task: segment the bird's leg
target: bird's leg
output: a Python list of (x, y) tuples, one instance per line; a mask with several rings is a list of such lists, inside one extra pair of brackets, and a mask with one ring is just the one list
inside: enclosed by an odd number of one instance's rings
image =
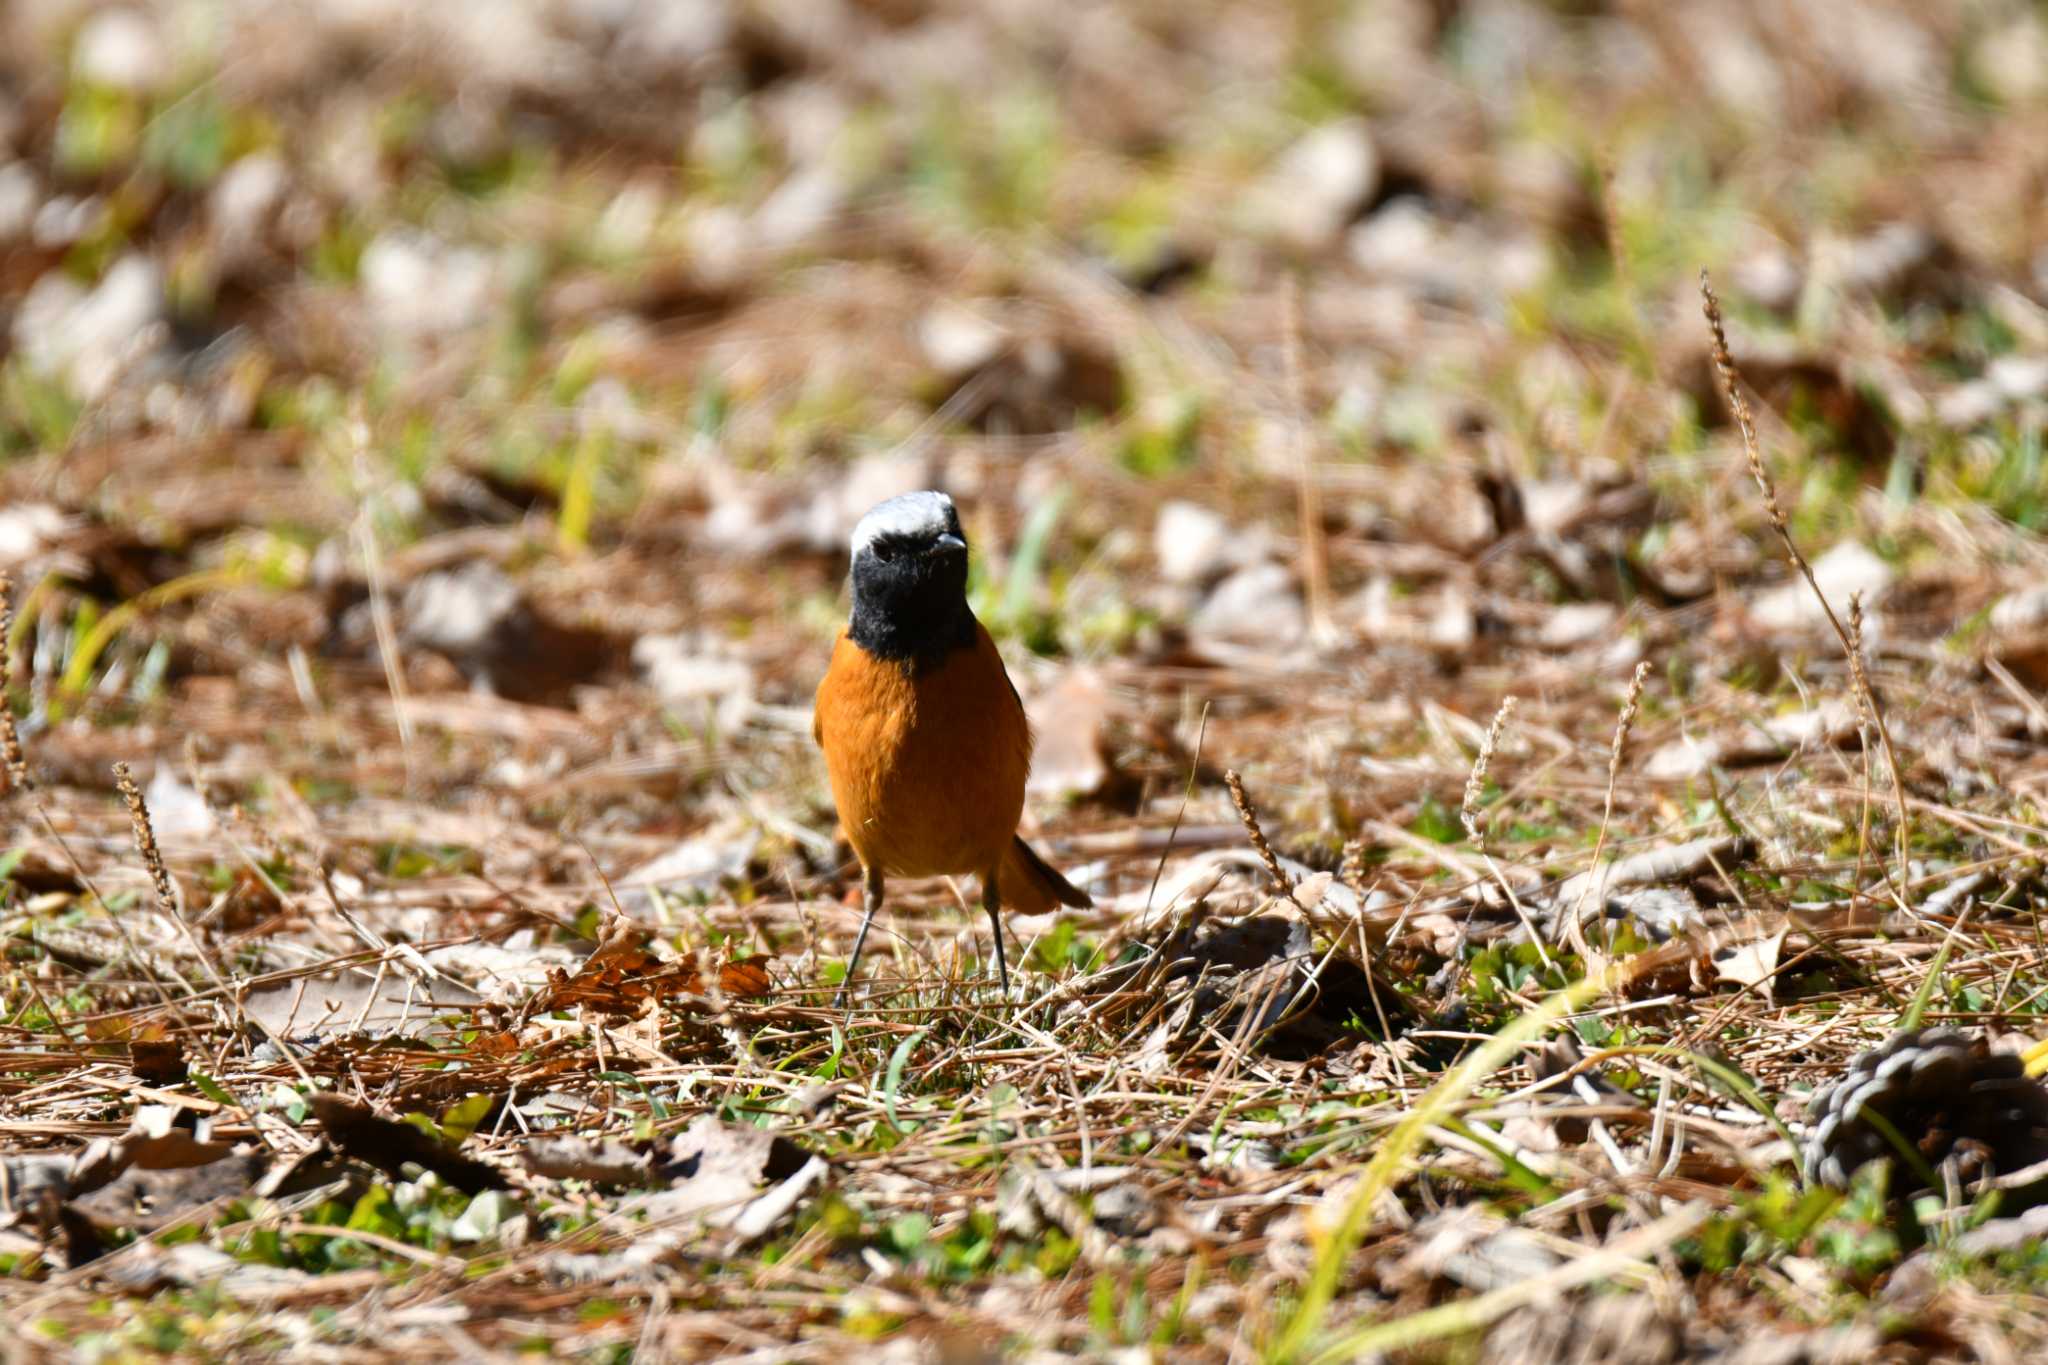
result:
[(843, 1006), (852, 987), (862, 950), (871, 925), (883, 902), (884, 894), (884, 877), (879, 865), (863, 866), (863, 893), (864, 913), (835, 1005)]
[(983, 877), (982, 903), (990, 919), (994, 935), (995, 948), (1003, 997), (1007, 1003), (1010, 996), (1010, 989), (1003, 940), (1003, 932), (999, 912), (1000, 902), (995, 869)]

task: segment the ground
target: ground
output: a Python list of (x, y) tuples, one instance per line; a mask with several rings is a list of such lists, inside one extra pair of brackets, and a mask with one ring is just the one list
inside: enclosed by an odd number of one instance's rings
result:
[[(19, 1350), (92, 1360), (184, 1356), (892, 1359), (2018, 1360), (2048, 1345), (2039, 1223), (2021, 1220), (2043, 1057), (2048, 602), (2048, 9), (2025, 0), (1300, 0), (724, 0), (16, 2), (0, 12), (0, 569), (11, 577), (0, 820), (0, 1313)], [(1008, 922), (1016, 989), (1002, 999), (973, 883), (901, 881), (842, 1005), (860, 889), (810, 736), (810, 697), (845, 609), (845, 535), (875, 500), (924, 485), (954, 493), (973, 546), (971, 602), (998, 639), (1039, 735), (1025, 832), (1096, 906)], [(1897, 1029), (1911, 1039), (1913, 1102), (1861, 1137), (1893, 1158), (1823, 1181), (1829, 1089)]]

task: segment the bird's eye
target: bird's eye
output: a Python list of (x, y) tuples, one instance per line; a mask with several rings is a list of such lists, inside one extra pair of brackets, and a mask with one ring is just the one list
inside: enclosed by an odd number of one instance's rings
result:
[(883, 540), (876, 540), (871, 547), (876, 558), (883, 562), (891, 562), (895, 557), (895, 548), (890, 542)]

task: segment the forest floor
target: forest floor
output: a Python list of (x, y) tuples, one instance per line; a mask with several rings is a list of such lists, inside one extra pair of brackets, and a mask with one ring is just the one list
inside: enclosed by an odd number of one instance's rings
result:
[[(248, 1357), (918, 1359), (2020, 1361), (2048, 1348), (2048, 1256), (2008, 1167), (2037, 1131), (1985, 1135), (1937, 1104), (1901, 1154), (1829, 1187), (1806, 1157), (1812, 1099), (1897, 1028), (1948, 1024), (2038, 1069), (2048, 1002), (2048, 536), (2048, 16), (2038, 4), (1711, 0), (1692, 3), (779, 0), (93, 4), (37, 0), (0, 11), (0, 568), (12, 581), (0, 685), (16, 737), (0, 787), (0, 1339), (26, 1355)], [(1096, 906), (1009, 922), (1014, 991), (1002, 999), (973, 885), (899, 880), (844, 1009), (836, 1004), (861, 900), (810, 734), (810, 699), (844, 610), (845, 537), (873, 501), (925, 485), (954, 493), (974, 547), (971, 600), (1001, 645), (1039, 736), (1026, 833)], [(1700, 272), (1720, 293), (1749, 441), (1717, 373)]]

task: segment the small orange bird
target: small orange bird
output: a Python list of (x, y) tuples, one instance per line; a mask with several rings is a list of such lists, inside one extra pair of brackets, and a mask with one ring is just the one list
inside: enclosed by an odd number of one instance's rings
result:
[(968, 550), (956, 508), (945, 493), (921, 490), (874, 506), (857, 524), (851, 542), (852, 611), (817, 693), (813, 733), (824, 751), (835, 805), (864, 873), (864, 912), (840, 996), (853, 980), (867, 932), (884, 900), (884, 875), (925, 876), (978, 873), (992, 926), (1003, 992), (1010, 993), (999, 907), (1030, 914), (1093, 904), (1017, 836), (1033, 743), (1023, 706), (987, 630), (974, 618), (965, 596)]

